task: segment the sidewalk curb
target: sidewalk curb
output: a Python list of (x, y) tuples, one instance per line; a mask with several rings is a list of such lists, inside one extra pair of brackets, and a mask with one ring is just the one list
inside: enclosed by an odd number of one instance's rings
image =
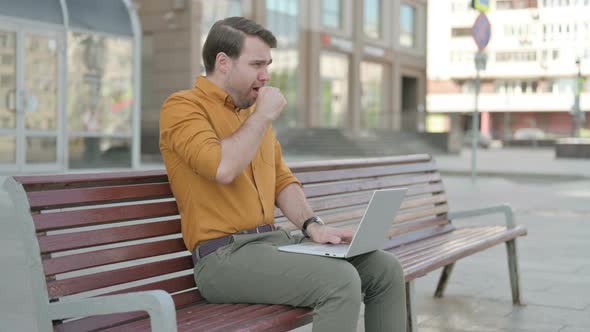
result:
[[(590, 180), (590, 175), (582, 174), (570, 174), (548, 173), (519, 172), (494, 171), (481, 170), (477, 172), (477, 176), (492, 177), (514, 177), (529, 178), (533, 179), (535, 178), (539, 179), (540, 178), (549, 180), (550, 179), (564, 181)], [(439, 168), (440, 173), (444, 175), (459, 176), (471, 176), (471, 170), (451, 169), (447, 169)]]

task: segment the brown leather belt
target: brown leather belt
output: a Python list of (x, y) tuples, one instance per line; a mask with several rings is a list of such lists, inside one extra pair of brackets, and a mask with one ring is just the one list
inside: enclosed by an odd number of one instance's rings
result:
[(193, 265), (196, 265), (198, 260), (217, 250), (217, 249), (221, 247), (229, 244), (233, 242), (233, 235), (250, 234), (270, 232), (275, 230), (274, 225), (270, 224), (264, 224), (257, 227), (253, 229), (246, 230), (229, 235), (214, 239), (205, 241), (201, 244), (196, 247), (192, 254)]

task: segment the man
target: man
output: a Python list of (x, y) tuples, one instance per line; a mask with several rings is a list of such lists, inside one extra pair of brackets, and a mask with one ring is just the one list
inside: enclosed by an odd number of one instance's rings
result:
[(394, 256), (383, 251), (377, 251), (345, 260), (281, 252), (276, 247), (299, 242), (304, 238), (273, 227), (275, 203), (285, 216), (315, 242), (322, 243), (350, 242), (353, 230), (325, 226), (310, 208), (300, 184), (284, 162), (280, 146), (270, 125), (280, 114), (286, 103), (278, 88), (264, 86), (270, 78), (268, 68), (272, 61), (270, 49), (276, 47), (276, 39), (268, 30), (245, 18), (233, 17), (215, 22), (202, 49), (206, 76), (197, 78), (194, 89), (174, 93), (162, 106), (160, 128), (160, 146), (172, 188), (181, 214), (183, 239), (188, 249), (193, 252), (195, 280), (203, 296), (212, 303), (272, 303), (314, 308), (314, 331), (355, 331), (362, 298), (364, 292), (366, 331), (405, 331), (405, 285), (401, 265)]

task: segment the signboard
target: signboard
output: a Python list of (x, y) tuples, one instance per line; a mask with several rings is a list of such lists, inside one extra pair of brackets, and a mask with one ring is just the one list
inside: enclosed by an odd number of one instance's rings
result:
[(472, 35), (480, 52), (488, 45), (491, 35), (491, 26), (489, 21), (487, 17), (484, 13), (480, 13), (475, 22), (472, 28)]
[(481, 12), (488, 12), (489, 10), (490, 5), (489, 4), (490, 1), (488, 0), (472, 0), (471, 3), (471, 7)]
[(351, 41), (345, 39), (334, 37), (330, 35), (326, 34), (322, 34), (321, 38), (322, 42), (324, 45), (328, 45), (336, 47), (344, 51), (351, 52), (352, 52), (353, 48), (353, 45)]

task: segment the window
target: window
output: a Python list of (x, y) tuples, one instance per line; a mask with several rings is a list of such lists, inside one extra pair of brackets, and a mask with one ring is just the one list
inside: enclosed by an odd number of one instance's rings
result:
[(69, 165), (73, 168), (129, 167), (131, 162), (132, 128), (132, 107), (134, 101), (132, 79), (133, 68), (132, 64), (133, 48), (133, 40), (90, 33), (70, 32), (68, 36), (68, 105), (69, 151)]
[(349, 60), (348, 56), (344, 54), (323, 51), (320, 56), (320, 97), (321, 103), (320, 108), (321, 112), (320, 117), (320, 127), (344, 127), (348, 108)]
[(451, 35), (452, 33), (452, 37), (456, 38), (465, 37), (469, 37), (472, 35), (472, 31), (470, 27), (455, 27), (457, 28), (452, 28)]
[(298, 22), (299, 18), (299, 0), (266, 0), (267, 12), (267, 25), (277, 38), (278, 43), (277, 48), (271, 50), (272, 53), (273, 63), (269, 68), (271, 75), (271, 79), (269, 85), (279, 88), (287, 100), (287, 105), (281, 115), (273, 125), (278, 128), (293, 127), (297, 127), (297, 105), (298, 69), (299, 26)]
[(333, 28), (338, 29), (342, 28), (342, 0), (322, 0), (321, 6), (321, 19), (322, 25), (329, 28)]
[[(205, 41), (210, 29), (216, 21), (227, 17), (236, 16), (242, 16), (242, 5), (240, 0), (218, 0), (216, 1), (201, 1), (201, 9), (202, 13), (201, 18), (201, 45), (203, 45)], [(201, 58), (202, 72), (204, 75), (205, 69)]]
[[(69, 57), (69, 94), (68, 121), (70, 130), (75, 133), (92, 133), (108, 135), (131, 135), (131, 122), (133, 98), (132, 91), (132, 40), (77, 32), (69, 35), (68, 51)], [(130, 58), (122, 66), (118, 58)]]
[(363, 28), (366, 36), (373, 39), (382, 39), (382, 22), (381, 18), (382, 6), (381, 0), (364, 0), (364, 14)]
[(535, 51), (522, 51), (518, 52), (496, 52), (496, 62), (532, 62), (536, 61), (537, 55)]
[(416, 46), (416, 8), (410, 5), (406, 4), (402, 4), (400, 8), (400, 45), (406, 47), (412, 48)]
[(513, 7), (513, 1), (511, 0), (497, 0), (496, 5), (496, 9), (500, 10), (505, 9), (512, 9)]
[(363, 114), (364, 128), (381, 128), (386, 127), (390, 120), (384, 117), (388, 116), (384, 113), (384, 100), (383, 96), (384, 86), (384, 74), (385, 70), (384, 65), (378, 63), (368, 62), (362, 62), (360, 71), (361, 77), (361, 105)]
[(468, 0), (452, 0), (451, 5), (451, 11), (454, 12), (468, 12), (474, 10), (471, 8), (470, 1)]
[(14, 64), (14, 55), (10, 54), (6, 54), (2, 55), (2, 64), (5, 65), (10, 65)]
[(0, 163), (14, 163), (16, 160), (16, 138), (12, 136), (0, 136)]

